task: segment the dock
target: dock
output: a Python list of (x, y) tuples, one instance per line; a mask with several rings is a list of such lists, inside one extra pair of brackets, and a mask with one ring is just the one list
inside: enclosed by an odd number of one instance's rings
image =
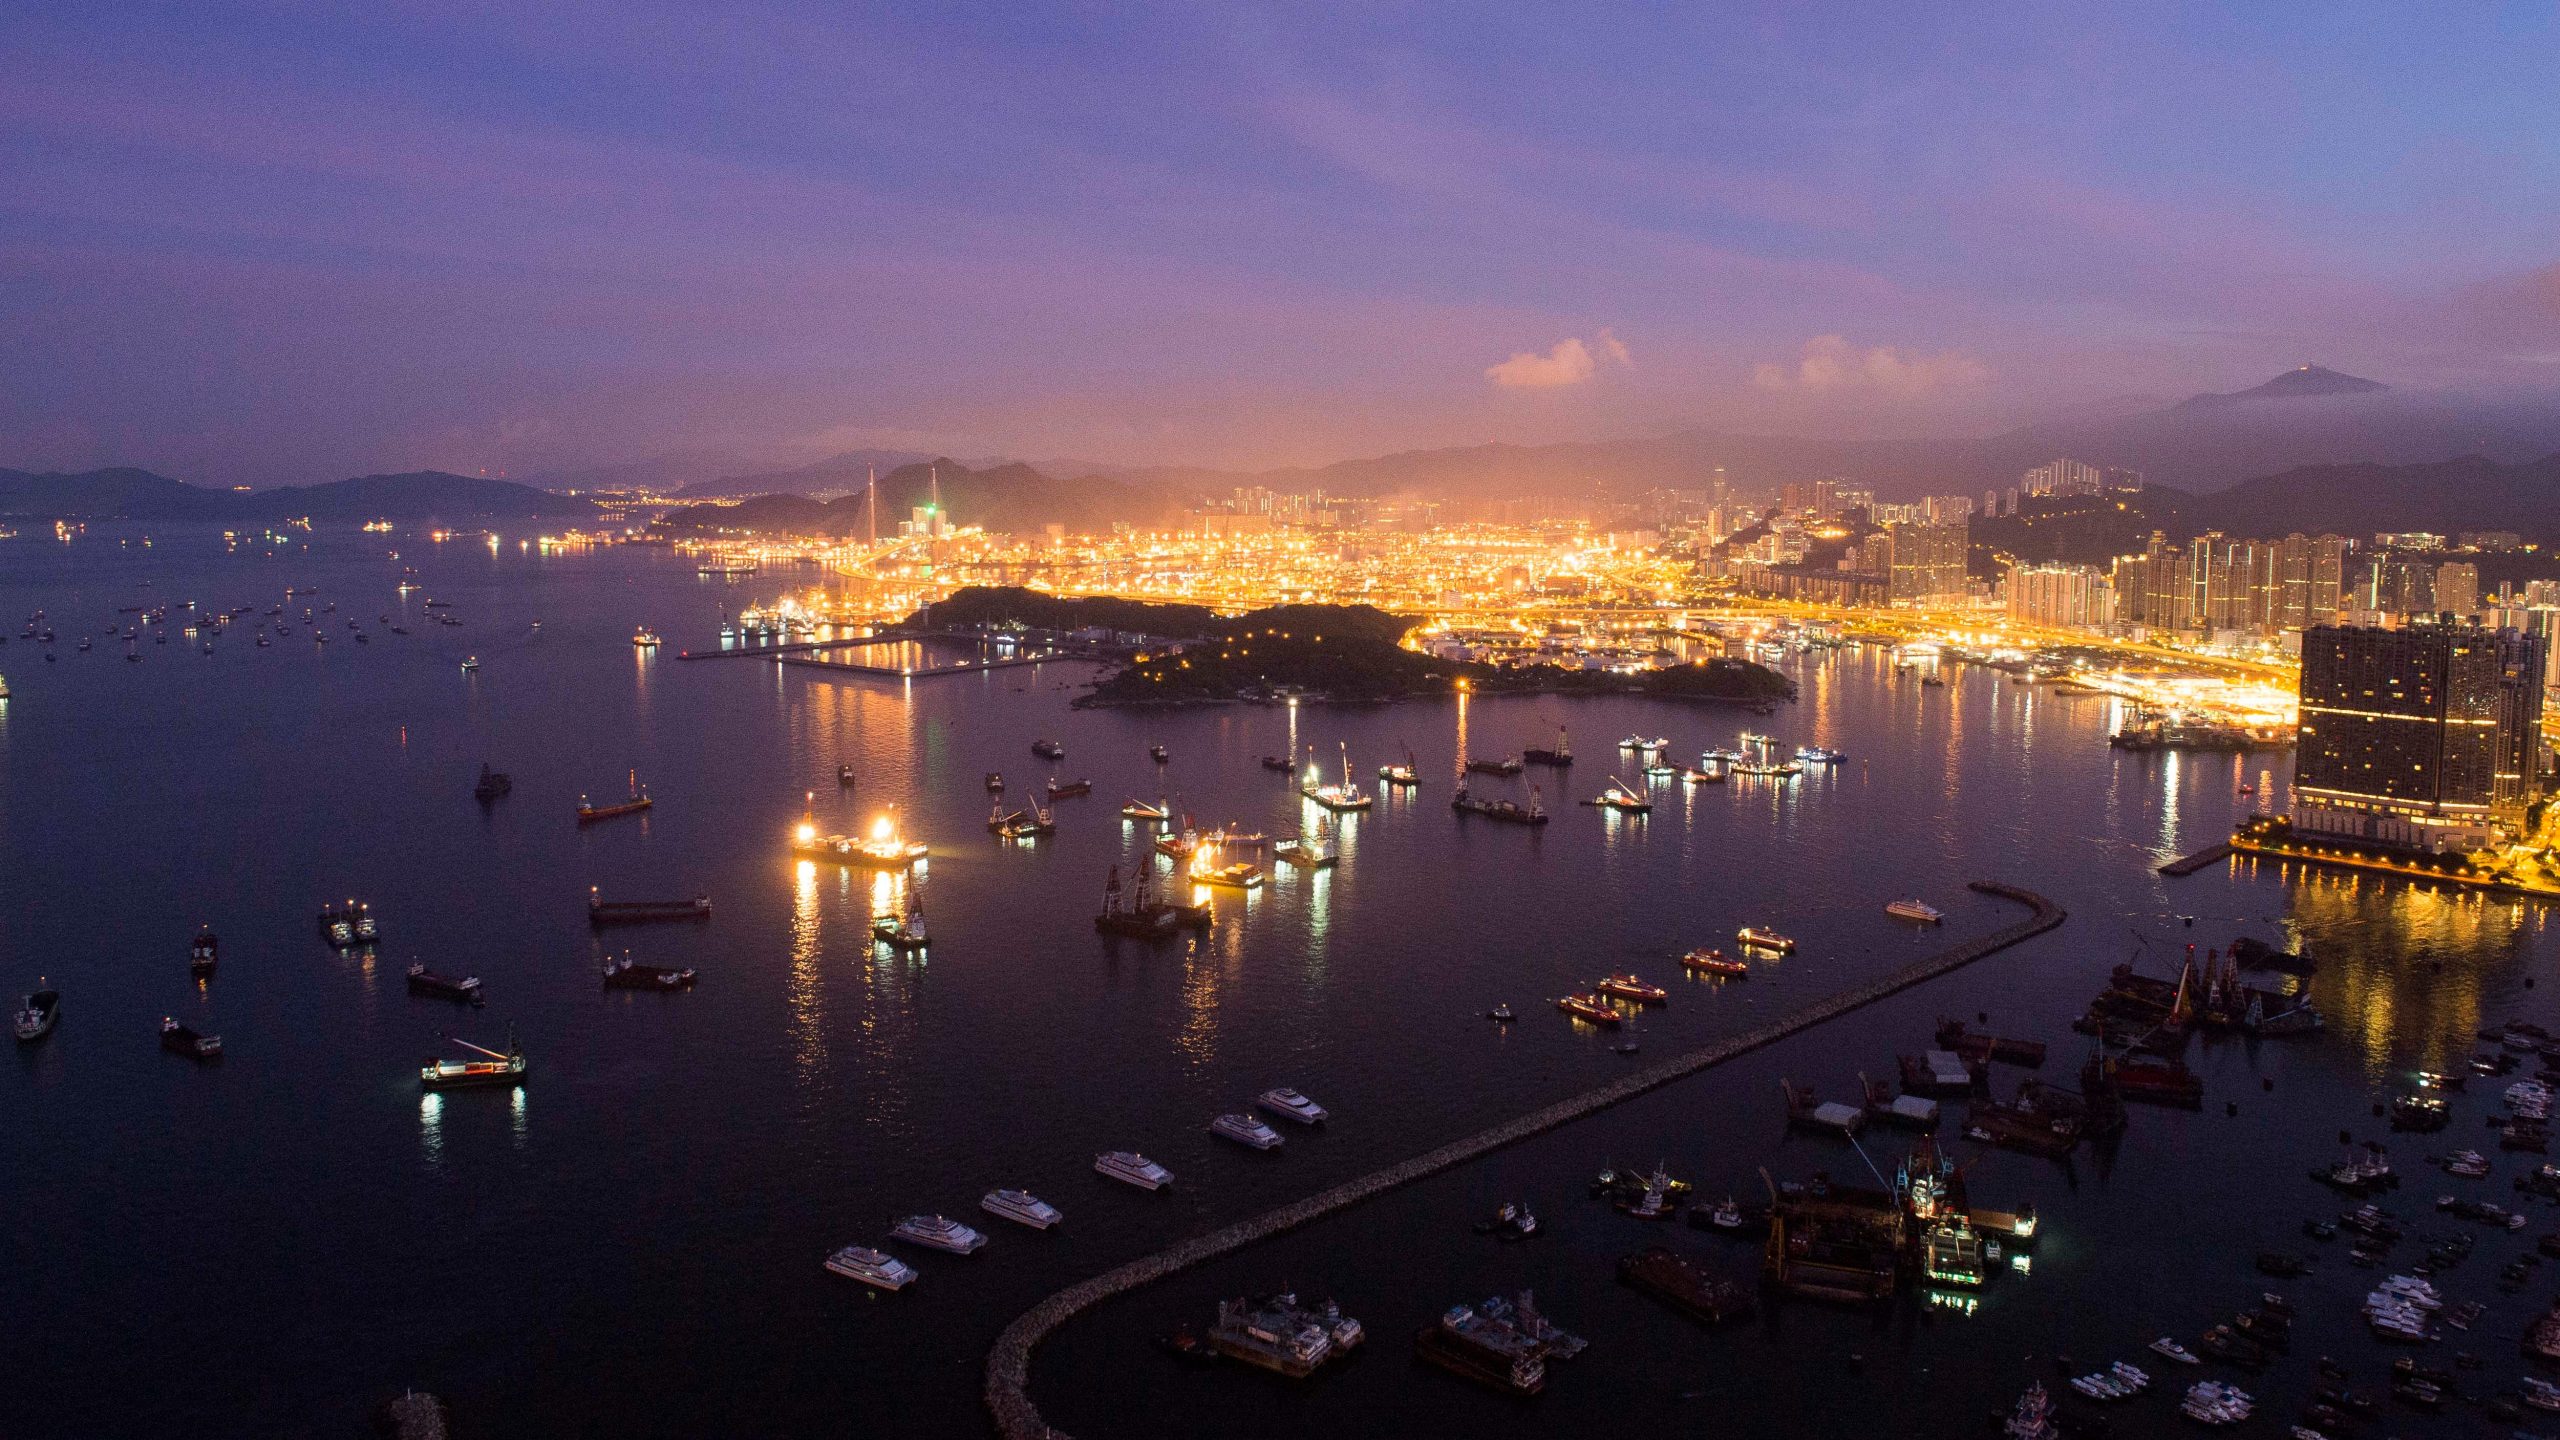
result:
[(818, 658), (805, 655), (776, 656), (776, 664), (820, 670), (867, 678), (915, 679), (994, 670), (1086, 658), (1064, 653), (1046, 653), (1038, 655), (983, 659), (936, 666), (907, 667), (872, 665)]
[(2226, 841), (2189, 855), (2158, 866), (2157, 873), (2174, 878), (2182, 878), (2219, 864), (2235, 853), (2234, 846)]
[(682, 661), (694, 661), (748, 658), (777, 659), (787, 654), (895, 643), (914, 637), (882, 635), (869, 637), (774, 644), (738, 644), (736, 648), (698, 652), (690, 650), (679, 651), (673, 658)]
[(2068, 919), (2066, 910), (2034, 892), (1992, 881), (1974, 881), (1971, 890), (2029, 907), (2033, 914), (2009, 926), (1944, 949), (1871, 982), (1815, 1002), (1789, 1015), (1463, 1139), (1262, 1214), (1173, 1245), (1056, 1292), (1013, 1320), (997, 1338), (986, 1363), (983, 1398), (997, 1431), (1009, 1440), (1063, 1440), (1042, 1416), (1028, 1389), (1031, 1355), (1046, 1338), (1074, 1317), (1109, 1299), (1347, 1210), (1375, 1196), (1420, 1181), (1783, 1040), (2054, 929)]

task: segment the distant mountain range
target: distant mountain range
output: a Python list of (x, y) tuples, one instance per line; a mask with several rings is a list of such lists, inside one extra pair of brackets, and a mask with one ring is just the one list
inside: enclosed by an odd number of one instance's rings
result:
[[(1012, 533), (1036, 532), (1051, 523), (1073, 532), (1106, 531), (1113, 523), (1156, 524), (1182, 514), (1189, 497), (1174, 492), (1097, 476), (1060, 480), (1019, 462), (976, 469), (946, 457), (899, 467), (880, 475), (876, 495), (878, 531), (889, 535), (938, 489), (942, 504), (957, 523)], [(673, 510), (662, 519), (667, 528), (683, 530), (752, 530), (861, 535), (874, 523), (873, 492), (858, 479), (855, 489), (827, 502), (799, 493), (766, 494), (732, 504), (698, 504)]]
[(328, 521), (592, 518), (598, 511), (593, 501), (556, 494), (514, 482), (432, 471), (366, 476), (308, 486), (289, 486), (246, 492), (202, 488), (141, 469), (116, 468), (73, 473), (0, 470), (0, 515), (33, 518), (117, 518), (137, 520), (280, 520), (303, 517)]
[(670, 492), (677, 498), (725, 498), (784, 494), (828, 498), (866, 487), (873, 472), (893, 472), (912, 465), (934, 463), (937, 457), (917, 452), (875, 449), (850, 451), (802, 466), (776, 470), (736, 474), (690, 483)]

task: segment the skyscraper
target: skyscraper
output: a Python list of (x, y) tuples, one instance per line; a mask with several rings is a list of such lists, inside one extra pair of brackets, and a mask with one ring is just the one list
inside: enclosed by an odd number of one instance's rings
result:
[(1894, 600), (1923, 601), (1958, 596), (1965, 592), (1969, 546), (1969, 525), (1960, 517), (1951, 523), (1894, 525), (1890, 530), (1891, 594)]
[(2304, 632), (2293, 824), (2296, 829), (2430, 851), (2475, 847), (2488, 841), (2493, 819), (2513, 816), (2535, 798), (2545, 650), (2541, 638), (2465, 624), (2423, 624), (2400, 629), (2320, 625)]

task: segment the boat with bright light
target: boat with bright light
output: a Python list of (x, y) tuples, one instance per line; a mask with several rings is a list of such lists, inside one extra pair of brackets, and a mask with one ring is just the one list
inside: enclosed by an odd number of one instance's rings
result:
[(1321, 783), (1320, 770), (1311, 762), (1308, 766), (1305, 779), (1300, 788), (1303, 797), (1330, 811), (1339, 813), (1365, 811), (1372, 807), (1375, 800), (1353, 780), (1348, 760), (1346, 742), (1343, 749), (1342, 778), (1339, 783)]
[(1613, 1029), (1623, 1023), (1623, 1016), (1596, 994), (1590, 995), (1575, 994), (1561, 998), (1556, 1003), (1558, 1009), (1573, 1017)]
[(1063, 1213), (1028, 1192), (1016, 1189), (997, 1189), (987, 1193), (980, 1201), (981, 1208), (987, 1212), (1033, 1229), (1046, 1230), (1063, 1222)]
[(1171, 1184), (1174, 1178), (1172, 1173), (1137, 1152), (1106, 1152), (1096, 1156), (1094, 1169), (1103, 1176), (1152, 1192)]
[(921, 842), (906, 842), (900, 835), (891, 816), (884, 814), (875, 821), (868, 838), (839, 835), (821, 835), (814, 824), (805, 820), (795, 832), (792, 847), (795, 854), (807, 859), (822, 860), (847, 866), (888, 871), (906, 870), (927, 858), (928, 848)]
[(1633, 788), (1613, 776), (1600, 796), (1583, 802), (1586, 806), (1600, 807), (1631, 814), (1648, 814), (1653, 807), (1652, 802)]
[(858, 1246), (847, 1246), (832, 1254), (825, 1263), (825, 1268), (832, 1273), (858, 1280), (873, 1287), (895, 1292), (918, 1279), (918, 1272), (900, 1260), (879, 1250)]
[(1640, 1004), (1665, 1004), (1669, 997), (1668, 992), (1660, 986), (1650, 984), (1631, 974), (1612, 974), (1595, 983), (1593, 990)]
[(1328, 1111), (1294, 1088), (1278, 1087), (1261, 1093), (1255, 1101), (1258, 1107), (1304, 1125), (1322, 1124), (1328, 1117)]
[(890, 1233), (894, 1239), (957, 1255), (972, 1254), (986, 1244), (986, 1236), (973, 1228), (940, 1215), (913, 1215), (899, 1222)]
[(1747, 962), (1727, 955), (1719, 949), (1708, 948), (1690, 951), (1680, 957), (1681, 964), (1691, 971), (1735, 978), (1746, 978), (1750, 972)]
[(1214, 1118), (1209, 1127), (1211, 1133), (1235, 1143), (1260, 1151), (1270, 1151), (1281, 1147), (1284, 1139), (1267, 1124), (1249, 1115), (1241, 1114), (1225, 1114)]
[(321, 937), (333, 948), (342, 950), (373, 943), (378, 937), (378, 927), (366, 903), (350, 899), (341, 905), (324, 907), (319, 913), (318, 927)]
[(635, 769), (629, 775), (629, 793), (625, 800), (600, 806), (594, 804), (582, 793), (577, 813), (578, 822), (582, 827), (608, 819), (644, 812), (653, 807), (653, 800), (637, 782)]
[(1789, 937), (1774, 931), (1752, 926), (1744, 926), (1737, 931), (1738, 942), (1747, 948), (1784, 954), (1794, 952), (1797, 943)]
[(1806, 764), (1837, 765), (1845, 762), (1845, 753), (1837, 750), (1819, 746), (1801, 745), (1795, 750), (1795, 758)]
[(928, 949), (929, 939), (920, 895), (911, 892), (903, 915), (879, 914), (871, 922), (871, 935), (874, 941), (903, 953)]
[(636, 631), (632, 642), (636, 648), (645, 650), (658, 648), (661, 644), (661, 638), (645, 626)]
[(1171, 820), (1169, 807), (1161, 802), (1151, 805), (1131, 798), (1119, 811), (1124, 818), (1135, 822), (1160, 824)]
[(452, 1042), (485, 1058), (477, 1060), (449, 1060), (430, 1058), (423, 1064), (420, 1074), (422, 1088), (431, 1090), (520, 1086), (526, 1082), (527, 1064), (510, 1031), (507, 1052), (502, 1053), (451, 1037)]

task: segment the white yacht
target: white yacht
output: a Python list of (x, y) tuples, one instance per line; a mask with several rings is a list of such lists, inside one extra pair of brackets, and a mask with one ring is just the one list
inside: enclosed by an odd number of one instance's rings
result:
[(1046, 1230), (1062, 1222), (1063, 1213), (1027, 1192), (1014, 1189), (997, 1189), (987, 1193), (980, 1202), (982, 1210), (1034, 1229)]
[(1094, 1168), (1100, 1174), (1152, 1192), (1173, 1182), (1173, 1174), (1138, 1152), (1105, 1152), (1097, 1156)]
[(1256, 1100), (1259, 1107), (1302, 1124), (1312, 1125), (1324, 1122), (1328, 1117), (1327, 1111), (1300, 1092), (1289, 1088), (1276, 1088), (1262, 1093)]
[(898, 1291), (918, 1278), (917, 1272), (900, 1260), (881, 1251), (859, 1246), (847, 1246), (832, 1254), (825, 1263), (825, 1268), (833, 1273), (855, 1279), (884, 1290)]
[(902, 1220), (892, 1231), (892, 1238), (959, 1255), (971, 1254), (986, 1245), (986, 1235), (966, 1225), (939, 1215), (915, 1215)]
[(1887, 903), (1884, 908), (1888, 914), (1899, 918), (1932, 925), (1941, 923), (1944, 918), (1943, 912), (1917, 899), (1896, 899)]
[(1209, 1128), (1213, 1134), (1256, 1150), (1268, 1151), (1278, 1148), (1284, 1143), (1282, 1137), (1264, 1122), (1246, 1114), (1226, 1114), (1215, 1118)]

